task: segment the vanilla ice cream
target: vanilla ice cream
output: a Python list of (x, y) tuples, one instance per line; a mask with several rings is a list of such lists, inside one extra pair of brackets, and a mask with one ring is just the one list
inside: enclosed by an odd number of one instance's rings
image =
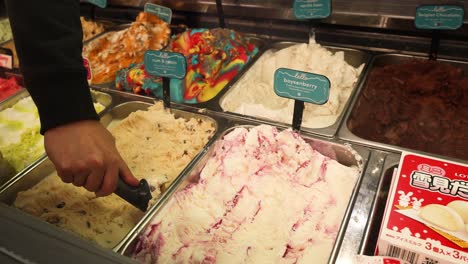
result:
[(278, 132), (274, 127), (263, 125), (253, 128), (236, 128), (215, 144), (215, 148), (199, 175), (199, 179), (175, 194), (165, 207), (149, 224), (136, 245), (133, 257), (141, 263), (327, 263), (335, 241), (354, 186), (361, 168), (344, 166), (334, 160), (324, 156), (314, 149), (297, 134), (289, 130)]
[(245, 75), (232, 87), (230, 92), (221, 100), (221, 106), (224, 111), (264, 118), (284, 123), (291, 123), (293, 115), (294, 100), (283, 98), (276, 95), (274, 91), (274, 73), (279, 68), (286, 68), (318, 74), (328, 77), (331, 83), (329, 101), (323, 105), (305, 104), (305, 108), (302, 126), (309, 128), (323, 128), (333, 125), (342, 111), (351, 93), (357, 82), (364, 65), (355, 68), (347, 63), (344, 59), (344, 52), (341, 51), (334, 53), (322, 47), (318, 44), (312, 42), (308, 44), (299, 44), (277, 51), (267, 50)]

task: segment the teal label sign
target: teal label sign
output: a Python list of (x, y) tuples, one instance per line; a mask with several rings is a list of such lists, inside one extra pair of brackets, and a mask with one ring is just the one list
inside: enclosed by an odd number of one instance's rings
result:
[(150, 74), (154, 76), (158, 76), (170, 78), (181, 79), (185, 78), (186, 72), (186, 58), (182, 54), (173, 52), (157, 51), (151, 50), (144, 53), (144, 63), (146, 71)]
[(463, 8), (459, 6), (449, 5), (423, 5), (416, 8), (415, 22), (415, 26), (420, 29), (430, 29), (451, 30), (455, 30), (459, 28), (463, 25), (464, 19), (464, 12)]
[(91, 3), (101, 8), (105, 8), (107, 5), (107, 0), (87, 0), (87, 2)]
[(283, 97), (320, 105), (324, 104), (329, 100), (330, 82), (328, 78), (322, 75), (310, 73), (283, 68), (280, 68), (275, 71), (274, 78), (274, 90), (277, 95)]
[(295, 0), (293, 4), (293, 8), (294, 16), (298, 19), (320, 19), (329, 17), (331, 14), (331, 0)]
[(172, 14), (172, 10), (170, 8), (154, 4), (150, 3), (146, 3), (144, 7), (144, 11), (148, 13), (151, 13), (156, 15), (164, 21), (169, 24), (171, 23)]

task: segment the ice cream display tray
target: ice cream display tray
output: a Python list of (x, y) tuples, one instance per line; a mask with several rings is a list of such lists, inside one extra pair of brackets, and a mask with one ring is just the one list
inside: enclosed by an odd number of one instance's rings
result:
[[(358, 67), (364, 63), (364, 66), (355, 85), (352, 90), (348, 99), (344, 106), (342, 111), (332, 126), (321, 128), (308, 128), (303, 126), (300, 131), (302, 131), (327, 137), (331, 137), (335, 136), (347, 110), (361, 82), (362, 82), (365, 70), (371, 57), (369, 53), (360, 50), (342, 47), (326, 46), (322, 46), (334, 53), (340, 51), (344, 52), (344, 60), (350, 65), (354, 67)], [(231, 81), (226, 88), (222, 91), (213, 99), (209, 103), (206, 107), (209, 109), (221, 112), (228, 115), (241, 116), (245, 118), (252, 119), (267, 120), (265, 118), (249, 116), (226, 111), (225, 112), (221, 106), (224, 100), (229, 100), (231, 99), (229, 95), (236, 89), (236, 83), (242, 79), (246, 72), (250, 70), (256, 62), (265, 52), (270, 51), (274, 52), (302, 43), (286, 42), (278, 42), (269, 45), (262, 51), (252, 63), (245, 68), (239, 76)], [(283, 125), (285, 124), (281, 123), (269, 120), (274, 123)], [(290, 126), (292, 124), (286, 124)]]
[[(330, 263), (334, 262), (338, 254), (342, 239), (346, 231), (346, 227), (350, 217), (362, 179), (367, 172), (374, 169), (374, 163), (370, 169), (368, 165), (371, 152), (366, 148), (358, 146), (348, 146), (336, 143), (326, 139), (317, 139), (306, 135), (302, 135), (306, 142), (313, 146), (317, 150), (324, 155), (336, 160), (341, 164), (347, 166), (355, 166), (361, 169), (359, 175), (356, 180), (352, 194), (349, 199), (349, 202), (338, 232), (330, 258)], [(216, 149), (217, 142), (225, 135), (235, 129), (240, 127), (251, 128), (255, 125), (259, 125), (259, 123), (251, 120), (239, 119), (236, 117), (229, 117), (225, 131), (218, 134), (217, 140), (212, 143), (200, 159), (188, 170), (184, 176), (179, 178), (176, 183), (169, 188), (161, 199), (160, 203), (152, 208), (150, 213), (142, 223), (135, 231), (124, 245), (119, 252), (126, 256), (131, 257), (137, 245), (139, 238), (150, 224), (153, 218), (161, 214), (164, 219), (164, 212), (174, 195), (185, 188), (190, 184), (197, 182), (200, 178), (200, 174)], [(281, 126), (280, 130), (284, 129), (287, 127)]]
[[(27, 190), (34, 186), (51, 174), (55, 172), (55, 168), (52, 163), (47, 157), (44, 157), (29, 167), (25, 172), (6, 183), (0, 190), (0, 201), (8, 205), (12, 206), (19, 192)], [(125, 118), (133, 112), (140, 110), (145, 110), (153, 104), (137, 101), (129, 101), (115, 106), (107, 111), (105, 113), (101, 118), (101, 123), (108, 126)], [(213, 118), (206, 115), (175, 109), (171, 109), (171, 113), (173, 113), (176, 118), (182, 118), (186, 119), (195, 118), (209, 121), (214, 125), (215, 131), (212, 132), (214, 135), (218, 129), (218, 122)], [(129, 236), (134, 233), (133, 228), (121, 241), (112, 247), (114, 251), (118, 250), (123, 242), (126, 241)], [(204, 149), (192, 159), (192, 163), (200, 156)], [(150, 210), (139, 220), (143, 221), (150, 212)], [(175, 178), (172, 184), (176, 182), (179, 176)], [(57, 232), (66, 232), (61, 230), (57, 229)], [(141, 224), (137, 224), (135, 228), (139, 226)], [(114, 98), (119, 96), (114, 95)], [(187, 166), (190, 166), (190, 162)]]
[[(0, 105), (0, 112), (11, 107), (21, 100), (30, 96), (28, 91), (26, 89), (22, 89), (16, 94), (1, 102)], [(104, 108), (100, 114), (104, 113), (112, 104), (112, 98), (109, 94), (102, 92), (92, 90), (92, 97), (94, 102), (101, 104)], [(0, 190), (2, 189), (4, 184), (6, 185), (8, 181), (17, 178), (26, 173), (40, 161), (45, 155), (45, 150), (44, 154), (35, 161), (27, 166), (21, 171), (15, 174), (4, 175), (0, 175)]]
[(361, 253), (365, 255), (375, 255), (375, 248), (383, 218), (387, 200), (392, 180), (393, 174), (398, 168), (400, 160), (400, 155), (396, 154), (389, 154), (385, 159), (379, 183), (377, 188), (377, 192), (375, 196), (369, 216), (369, 218), (364, 234), (361, 245)]
[[(356, 135), (350, 130), (349, 125), (353, 112), (357, 105), (357, 103), (363, 92), (369, 79), (370, 73), (374, 67), (382, 67), (388, 65), (404, 63), (417, 59), (422, 60), (427, 59), (427, 57), (414, 55), (394, 54), (381, 54), (373, 57), (373, 58), (366, 70), (364, 78), (359, 87), (351, 103), (348, 111), (347, 111), (341, 126), (339, 129), (337, 137), (341, 139), (362, 145), (369, 146), (373, 148), (379, 149), (396, 153), (399, 153), (403, 151), (408, 151), (441, 158), (448, 158), (443, 156), (435, 154), (406, 148), (394, 145), (387, 144), (369, 140), (360, 137)], [(440, 58), (436, 60), (438, 61), (455, 66), (464, 70), (465, 77), (468, 73), (468, 62), (464, 61), (457, 61)], [(464, 163), (468, 162), (455, 158), (449, 158), (452, 160)]]

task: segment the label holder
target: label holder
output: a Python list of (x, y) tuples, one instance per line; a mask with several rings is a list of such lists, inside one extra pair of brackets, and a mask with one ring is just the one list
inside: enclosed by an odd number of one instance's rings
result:
[(164, 77), (162, 77), (163, 85), (163, 99), (164, 107), (166, 108), (170, 108), (171, 103), (170, 96), (170, 78)]
[(222, 0), (216, 0), (217, 16), (218, 14), (219, 27), (221, 28), (225, 28), (225, 17), (223, 8), (222, 4)]
[(439, 47), (440, 47), (440, 31), (438, 30), (432, 30), (431, 37), (431, 44), (429, 54), (429, 59), (435, 61), (437, 60)]
[(294, 109), (292, 125), (293, 130), (297, 131), (301, 131), (300, 130), (302, 124), (303, 114), (305, 106), (305, 103), (302, 101), (298, 100), (294, 100)]

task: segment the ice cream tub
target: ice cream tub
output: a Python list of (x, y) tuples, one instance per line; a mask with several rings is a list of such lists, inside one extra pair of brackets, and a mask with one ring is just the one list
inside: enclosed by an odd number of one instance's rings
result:
[(134, 22), (117, 26), (108, 31), (87, 43), (83, 47), (82, 55), (89, 61), (92, 74), (91, 79), (92, 84), (108, 87), (115, 79), (118, 71), (130, 66), (131, 64), (143, 62), (144, 54), (146, 50), (161, 50), (166, 46), (170, 37), (170, 29), (169, 25), (154, 14), (144, 12), (140, 12)]
[[(339, 138), (352, 142), (394, 152), (409, 151), (445, 158), (456, 159), (467, 162), (468, 158), (465, 150), (468, 146), (464, 132), (468, 127), (466, 121), (468, 78), (468, 62), (451, 60), (439, 58), (436, 63), (428, 61), (427, 57), (398, 54), (381, 54), (375, 56), (367, 70), (365, 78), (352, 102), (350, 109), (347, 113), (338, 133)], [(384, 74), (390, 74), (387, 79)], [(372, 101), (375, 105), (371, 106)]]
[(363, 51), (347, 48), (328, 46), (322, 46), (313, 42), (309, 44), (285, 42), (278, 42), (269, 46), (258, 59), (236, 82), (231, 83), (231, 87), (224, 93), (220, 95), (217, 107), (217, 111), (223, 111), (227, 114), (239, 115), (251, 118), (256, 118), (264, 120), (272, 120), (278, 123), (291, 125), (293, 116), (294, 100), (282, 98), (274, 94), (273, 83), (274, 71), (278, 68), (289, 68), (324, 75), (328, 77), (331, 83), (330, 96), (328, 102), (323, 105), (315, 105), (306, 103), (301, 130), (307, 132), (328, 137), (332, 137), (336, 134), (343, 117), (354, 94), (361, 81), (364, 69), (368, 63), (370, 55)]
[[(148, 213), (141, 212), (115, 195), (108, 196), (96, 199), (93, 193), (87, 191), (83, 188), (78, 188), (70, 184), (63, 183), (57, 175), (54, 166), (46, 156), (31, 166), (21, 176), (11, 179), (0, 191), (0, 201), (8, 205), (12, 206), (52, 224), (66, 231), (77, 234), (81, 238), (116, 251), (145, 217)], [(138, 124), (143, 115), (134, 115), (140, 110), (151, 114), (157, 112), (149, 112), (155, 104), (134, 101), (130, 101), (118, 105), (107, 111), (101, 118), (101, 122), (109, 128), (116, 139), (117, 146), (122, 156), (133, 173), (138, 177), (139, 168), (133, 168), (134, 162), (127, 157), (134, 154), (124, 148), (121, 141), (122, 137), (127, 136), (126, 131), (131, 130), (133, 126), (140, 130), (145, 128)], [(145, 176), (151, 187), (153, 198), (149, 205), (157, 204), (160, 197), (173, 182), (162, 182), (162, 178), (170, 177), (163, 174), (165, 167), (161, 166), (161, 170), (152, 172)], [(218, 128), (217, 121), (209, 116), (175, 109), (170, 109), (171, 115), (179, 121), (193, 119), (189, 126), (196, 122), (209, 122), (215, 130), (207, 132), (208, 137), (213, 136)], [(195, 157), (189, 158), (188, 167), (206, 149), (203, 145), (200, 150), (191, 154), (190, 148), (183, 155), (192, 155)], [(123, 128), (124, 134), (115, 134), (120, 124), (129, 120), (130, 125)], [(152, 163), (151, 157), (146, 156), (138, 159), (145, 163)], [(168, 160), (167, 166), (178, 166), (178, 161)], [(167, 143), (159, 142), (158, 148), (167, 150)], [(166, 130), (165, 121), (161, 121), (161, 127), (158, 123), (157, 129)], [(166, 156), (178, 151), (172, 149), (172, 153), (160, 153), (160, 156)], [(150, 144), (149, 138), (142, 138), (143, 143)], [(186, 157), (179, 157), (180, 160), (186, 160)], [(174, 183), (180, 175), (176, 174)], [(156, 124), (145, 122), (151, 126)], [(142, 155), (148, 153), (141, 150)], [(162, 119), (168, 118), (168, 114)], [(58, 228), (56, 232), (62, 232)], [(168, 142), (173, 139), (167, 138)], [(139, 147), (138, 143), (133, 143)], [(132, 116), (137, 118), (130, 119)], [(181, 173), (185, 170), (181, 169)]]
[[(100, 33), (86, 41), (83, 42), (83, 47), (85, 47), (89, 45), (92, 45), (93, 42), (99, 40), (97, 39), (103, 38), (110, 35), (125, 29), (129, 28), (131, 25), (130, 23), (126, 23), (124, 24), (114, 25), (114, 26), (107, 28), (104, 32)], [(112, 80), (111, 82), (102, 83), (96, 84), (98, 83), (93, 83), (93, 87), (94, 86), (102, 88), (110, 88), (113, 84)], [(92, 71), (92, 69), (93, 65), (90, 65)]]
[[(258, 182), (259, 190), (245, 182), (245, 187), (230, 189), (229, 186), (226, 190), (215, 188), (211, 190), (217, 191), (222, 195), (233, 192), (232, 199), (220, 199), (221, 204), (226, 204), (228, 209), (223, 217), (223, 210), (217, 211), (217, 205), (211, 204), (212, 199), (209, 197), (202, 203), (191, 201), (183, 212), (188, 212), (179, 215), (180, 223), (203, 223), (204, 219), (210, 218), (212, 213), (216, 216), (219, 212), (222, 217), (216, 219), (214, 224), (210, 226), (211, 220), (208, 224), (208, 230), (204, 231), (200, 234), (201, 243), (198, 248), (195, 244), (194, 254), (187, 253), (185, 248), (189, 248), (190, 244), (185, 245), (181, 244), (180, 250), (176, 252), (177, 257), (187, 258), (192, 257), (197, 261), (202, 260), (210, 260), (214, 262), (222, 263), (227, 260), (221, 256), (222, 252), (218, 251), (219, 254), (211, 255), (214, 246), (226, 244), (226, 252), (232, 252), (227, 254), (232, 257), (231, 262), (242, 262), (237, 259), (240, 256), (252, 257), (251, 261), (259, 263), (276, 263), (270, 259), (265, 262), (260, 257), (267, 256), (271, 257), (270, 253), (276, 256), (282, 256), (286, 258), (295, 258), (295, 254), (300, 254), (306, 249), (296, 250), (293, 242), (283, 244), (283, 248), (278, 250), (282, 252), (256, 252), (256, 246), (242, 245), (240, 251), (237, 242), (241, 244), (259, 240), (279, 241), (275, 236), (276, 233), (282, 233), (262, 228), (266, 226), (273, 228), (276, 226), (281, 226), (280, 221), (277, 217), (267, 217), (266, 223), (256, 219), (263, 219), (263, 213), (268, 209), (262, 209), (262, 203), (267, 208), (269, 203), (267, 198), (263, 201), (258, 202), (253, 198), (260, 189), (265, 189), (267, 194), (279, 197), (281, 192), (288, 190), (289, 186), (280, 186), (278, 192), (271, 191), (274, 189), (273, 184), (262, 184)], [(136, 231), (132, 235), (119, 252), (126, 256), (132, 257), (134, 253), (142, 252), (142, 241), (149, 236), (157, 238), (162, 237), (158, 241), (163, 243), (153, 245), (156, 251), (164, 251), (163, 245), (174, 245), (169, 239), (175, 236), (165, 237), (168, 234), (178, 234), (182, 237), (187, 237), (187, 242), (192, 240), (193, 231), (195, 227), (189, 226), (181, 227), (177, 226), (175, 232), (161, 233), (157, 234), (160, 226), (167, 226), (164, 224), (154, 224), (154, 221), (163, 221), (172, 216), (168, 213), (179, 205), (184, 201), (184, 195), (191, 192), (198, 185), (206, 183), (209, 181), (220, 181), (220, 187), (225, 186), (222, 182), (223, 177), (231, 174), (225, 170), (222, 176), (216, 176), (211, 179), (205, 178), (210, 172), (212, 164), (217, 162), (212, 160), (220, 155), (223, 151), (231, 151), (235, 154), (237, 150), (233, 150), (239, 144), (224, 143), (227, 138), (236, 138), (239, 133), (256, 133), (255, 131), (265, 131), (258, 133), (259, 139), (271, 132), (280, 138), (284, 136), (293, 135), (298, 135), (288, 130), (278, 129), (263, 125), (255, 127), (251, 125), (241, 125), (239, 121), (235, 122), (239, 125), (230, 128), (223, 132), (218, 138), (218, 140), (211, 145), (201, 159), (188, 171), (184, 177), (179, 178), (177, 185), (173, 185), (166, 193), (165, 197), (157, 207), (153, 207), (150, 214)], [(322, 255), (320, 261), (314, 262), (308, 262), (319, 263), (333, 261), (336, 257), (341, 241), (341, 239), (345, 232), (348, 219), (352, 209), (356, 194), (360, 184), (363, 172), (366, 169), (370, 153), (366, 148), (358, 147), (353, 149), (349, 146), (339, 144), (306, 136), (301, 136), (304, 141), (301, 141), (302, 146), (312, 146), (316, 151), (317, 155), (326, 159), (331, 160), (346, 170), (353, 168), (355, 169), (355, 178), (345, 180), (340, 183), (348, 187), (348, 194), (346, 198), (336, 203), (341, 203), (342, 207), (342, 214), (334, 221), (337, 221), (332, 237), (327, 243), (322, 244), (318, 242), (314, 254)], [(257, 220), (261, 231), (262, 235), (254, 235), (255, 239), (250, 239), (245, 237), (236, 242), (229, 243), (230, 237), (239, 237), (243, 229), (248, 235), (252, 230), (248, 231), (250, 227), (255, 226)], [(293, 225), (292, 230), (299, 230), (307, 225), (308, 219), (299, 217), (301, 219), (296, 222), (292, 221)], [(279, 206), (273, 207), (278, 210), (277, 215), (287, 215), (286, 211), (294, 211), (293, 207), (294, 202), (289, 202), (289, 209), (285, 209)], [(239, 163), (236, 170), (232, 175), (251, 175), (244, 166)], [(245, 160), (251, 164), (256, 164), (255, 158), (246, 157)], [(145, 263), (156, 263), (155, 259), (147, 256)], [(236, 218), (240, 223), (228, 218), (240, 214), (240, 218)], [(203, 213), (204, 208), (212, 208), (213, 212), (209, 213)], [(314, 243), (312, 237), (304, 243)], [(251, 139), (255, 140), (255, 135), (249, 139), (245, 139), (247, 143)], [(304, 197), (299, 192), (292, 194), (302, 197)], [(330, 217), (333, 213), (323, 215), (323, 217)], [(236, 209), (237, 204), (241, 205), (242, 209)], [(263, 174), (260, 171), (265, 168), (262, 168), (255, 173)], [(228, 167), (227, 159), (223, 166)], [(160, 262), (164, 263), (166, 259), (159, 259)], [(264, 180), (269, 180), (266, 173)], [(237, 182), (234, 178), (228, 181)], [(232, 232), (228, 235), (222, 232)], [(247, 212), (245, 216), (242, 216), (243, 212)], [(304, 232), (306, 236), (312, 234)], [(259, 156), (263, 155), (260, 149)], [(348, 176), (344, 171), (342, 175)], [(202, 194), (197, 192), (197, 197)], [(234, 161), (238, 159), (232, 156)], [(331, 164), (327, 168), (331, 170)], [(247, 200), (242, 197), (250, 197)], [(207, 188), (211, 189), (208, 183)], [(306, 209), (303, 214), (307, 214)], [(316, 238), (321, 236), (316, 234)], [(288, 144), (282, 144), (283, 147)], [(319, 224), (316, 227), (320, 229)], [(243, 144), (241, 139), (240, 144)], [(281, 200), (284, 198), (277, 198)]]
[[(84, 44), (99, 36), (103, 34), (106, 30), (111, 29), (117, 25), (114, 22), (106, 20), (86, 21), (82, 16), (82, 24), (84, 35)], [(0, 48), (8, 49), (12, 52), (13, 60), (13, 66), (14, 70), (19, 68), (19, 62), (14, 41), (13, 39), (7, 41), (0, 44)], [(100, 29), (103, 32), (94, 32), (92, 26), (93, 25), (100, 25)]]
[[(45, 151), (43, 145), (43, 137), (39, 134), (40, 124), (37, 110), (27, 90), (23, 88), (20, 92), (4, 101), (0, 105), (0, 128), (2, 132), (0, 150), (4, 159), (9, 163), (13, 170), (7, 170), (0, 175), (0, 187), (12, 178), (19, 177), (45, 155)], [(92, 96), (97, 111), (102, 112), (111, 105), (112, 99), (110, 95), (102, 92), (92, 91)]]
[[(265, 41), (256, 34), (246, 34), (230, 29), (215, 28), (211, 29), (201, 28), (199, 29), (189, 29), (182, 33), (173, 36), (164, 50), (183, 54), (187, 62), (186, 76), (181, 79), (170, 79), (170, 95), (173, 102), (191, 105), (195, 107), (212, 109), (211, 104), (219, 93), (228, 87), (229, 83), (236, 80), (242, 73), (257, 57), (265, 45)], [(137, 63), (118, 71), (115, 80), (115, 89), (132, 93), (159, 98), (163, 98), (163, 85), (161, 77), (149, 74), (143, 63)]]

